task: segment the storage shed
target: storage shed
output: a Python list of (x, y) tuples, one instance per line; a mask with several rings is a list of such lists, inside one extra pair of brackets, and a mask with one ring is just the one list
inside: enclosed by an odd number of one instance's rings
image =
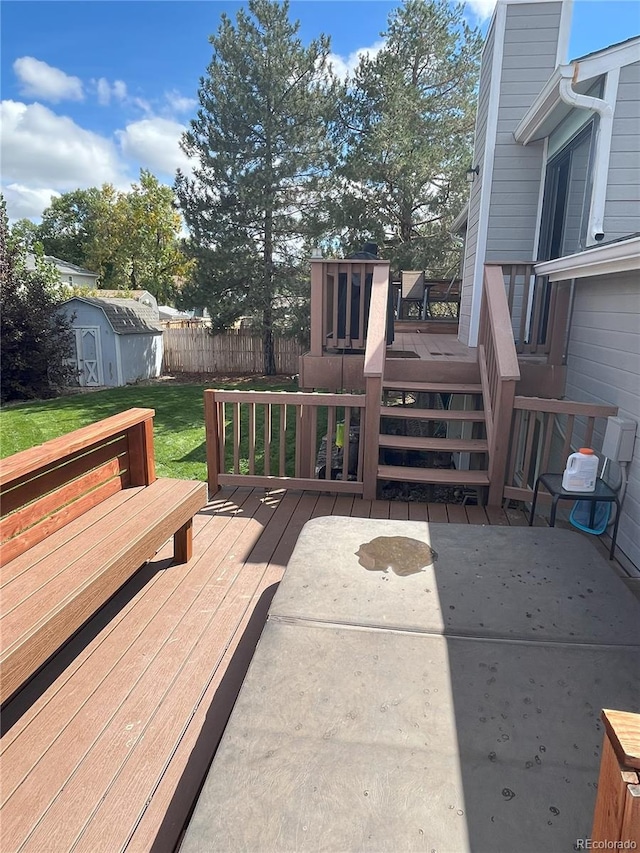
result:
[(163, 334), (150, 308), (133, 299), (86, 297), (76, 296), (63, 303), (62, 310), (71, 318), (75, 335), (76, 361), (81, 386), (120, 386), (146, 379), (158, 377), (161, 372), (163, 353)]

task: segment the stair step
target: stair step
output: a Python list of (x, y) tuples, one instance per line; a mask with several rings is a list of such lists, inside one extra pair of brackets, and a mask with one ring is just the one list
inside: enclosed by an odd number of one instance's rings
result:
[(457, 452), (461, 451), (487, 453), (488, 449), (487, 441), (482, 439), (464, 439), (404, 436), (380, 434), (379, 443), (381, 447), (411, 450), (429, 450), (447, 452)]
[(415, 419), (439, 421), (485, 421), (485, 412), (481, 410), (464, 411), (458, 410), (423, 409), (408, 407), (399, 406), (380, 406), (380, 412), (381, 416), (411, 419)]
[(386, 480), (451, 485), (489, 486), (488, 472), (484, 470), (461, 471), (454, 469), (437, 469), (378, 465), (378, 478)]
[(478, 383), (455, 383), (421, 382), (397, 380), (398, 381), (388, 380), (382, 382), (383, 389), (391, 389), (401, 391), (418, 391), (448, 394), (482, 394), (482, 385)]

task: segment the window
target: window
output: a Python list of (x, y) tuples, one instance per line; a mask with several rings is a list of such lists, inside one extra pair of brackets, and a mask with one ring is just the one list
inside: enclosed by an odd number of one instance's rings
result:
[(538, 260), (549, 260), (578, 252), (586, 247), (586, 243), (592, 187), (592, 168), (595, 134), (595, 118), (592, 118), (584, 128), (565, 144), (547, 165), (542, 215), (540, 247)]

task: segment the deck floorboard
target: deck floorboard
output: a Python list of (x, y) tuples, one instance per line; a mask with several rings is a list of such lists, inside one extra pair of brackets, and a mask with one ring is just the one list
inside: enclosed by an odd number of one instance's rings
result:
[(362, 500), (358, 497), (240, 488), (223, 490), (195, 517), (194, 556), (186, 566), (171, 565), (171, 542), (124, 587), (3, 710), (2, 765), (3, 851), (70, 850), (164, 851), (173, 849), (219, 740), (263, 626), (268, 607), (305, 522), (323, 515), (517, 525), (527, 523), (522, 513), (472, 507)]

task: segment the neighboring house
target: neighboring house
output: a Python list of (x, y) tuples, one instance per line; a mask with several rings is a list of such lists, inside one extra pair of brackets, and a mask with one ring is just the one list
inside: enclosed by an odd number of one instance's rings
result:
[(99, 289), (94, 295), (100, 298), (123, 298), (132, 299), (140, 303), (150, 309), (156, 322), (159, 318), (159, 308), (156, 297), (148, 291), (143, 289), (129, 290), (113, 290)]
[(62, 303), (62, 310), (71, 318), (75, 334), (76, 360), (81, 386), (119, 386), (160, 376), (163, 354), (163, 341), (162, 332), (151, 309), (132, 299), (89, 297), (74, 297)]
[[(472, 347), (477, 344), (484, 263), (514, 264), (510, 295), (515, 341), (531, 351), (553, 321), (559, 303), (568, 306), (554, 381), (561, 381), (548, 396), (567, 397), (577, 401), (618, 406), (620, 417), (640, 421), (640, 62), (640, 36), (567, 62), (572, 3), (559, 0), (499, 0), (486, 40), (481, 70), (472, 177), (469, 204), (454, 224), (465, 240), (459, 339)], [(629, 477), (618, 542), (634, 565), (640, 566), (640, 447), (628, 469)], [(602, 440), (602, 423), (592, 442), (598, 450)]]
[(158, 316), (159, 320), (164, 322), (175, 321), (187, 321), (191, 319), (192, 315), (186, 312), (174, 308), (170, 306), (158, 306)]
[[(44, 260), (54, 265), (59, 275), (61, 283), (71, 287), (96, 289), (97, 285), (99, 274), (53, 256), (48, 256), (44, 255)], [(35, 256), (31, 253), (27, 253), (27, 269), (35, 269)]]

